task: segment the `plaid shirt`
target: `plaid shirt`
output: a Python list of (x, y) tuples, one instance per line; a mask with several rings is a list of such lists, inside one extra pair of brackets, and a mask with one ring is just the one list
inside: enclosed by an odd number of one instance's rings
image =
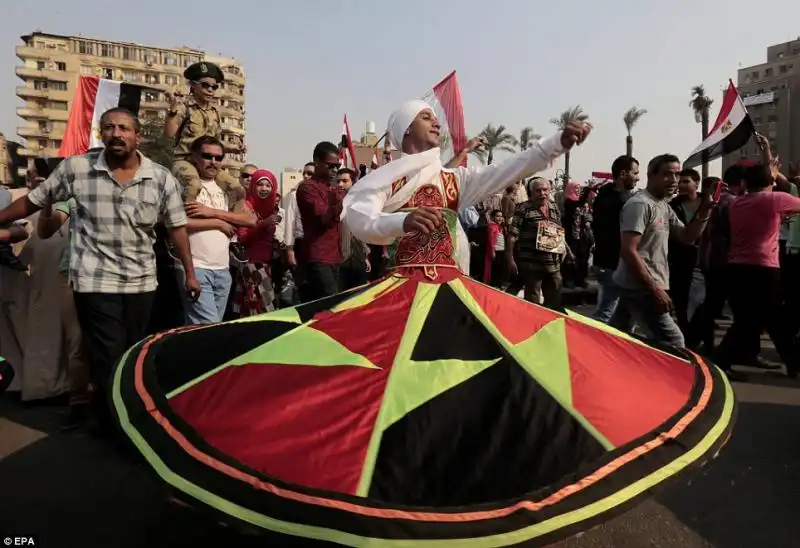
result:
[(548, 221), (561, 226), (561, 215), (555, 204), (549, 202), (547, 210), (548, 216), (544, 215), (540, 209), (528, 201), (517, 206), (514, 215), (508, 234), (517, 239), (514, 250), (515, 260), (518, 264), (522, 263), (543, 265), (548, 272), (555, 272), (560, 269), (562, 258), (560, 254), (542, 251), (536, 249), (536, 242), (540, 222)]
[(156, 289), (156, 266), (153, 246), (156, 237), (155, 226), (161, 220), (167, 228), (185, 226), (187, 221), (179, 184), (166, 168), (153, 162), (139, 152), (140, 166), (132, 182), (123, 186), (114, 179), (102, 151), (68, 158), (61, 162), (49, 178), (26, 196), (37, 207), (72, 199), (70, 210), (71, 227), (69, 280), (75, 292), (84, 293), (111, 293), (130, 294), (150, 292)]

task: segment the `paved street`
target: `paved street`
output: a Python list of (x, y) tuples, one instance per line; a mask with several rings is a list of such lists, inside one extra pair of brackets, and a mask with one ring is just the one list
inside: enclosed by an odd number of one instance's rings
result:
[[(239, 536), (195, 515), (164, 504), (158, 485), (135, 464), (120, 459), (114, 451), (80, 431), (60, 434), (57, 427), (62, 407), (23, 406), (7, 395), (0, 402), (0, 535), (39, 535), (39, 546), (65, 548), (135, 547), (172, 548), (188, 540), (189, 546), (264, 546), (256, 540)], [(731, 442), (710, 468), (682, 479), (637, 508), (607, 524), (558, 545), (572, 548), (613, 547), (617, 548), (770, 547), (797, 547), (800, 543), (800, 381), (789, 381), (779, 373), (747, 370), (752, 373), (750, 382), (736, 386), (740, 404), (739, 418)], [(778, 359), (765, 339), (762, 356), (768, 360)]]

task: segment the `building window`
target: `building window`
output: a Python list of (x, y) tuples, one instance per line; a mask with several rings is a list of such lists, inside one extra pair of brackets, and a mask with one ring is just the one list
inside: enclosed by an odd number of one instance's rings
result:
[(114, 73), (113, 69), (109, 68), (104, 68), (103, 71), (103, 78), (108, 79), (113, 79), (114, 77)]
[(135, 81), (137, 80), (137, 76), (135, 72), (133, 71), (124, 71), (123, 74), (123, 79), (127, 81)]
[(757, 80), (759, 77), (759, 71), (752, 71), (751, 76), (752, 80)]
[(785, 74), (787, 71), (787, 65), (780, 65), (779, 67), (779, 71), (781, 74)]
[(48, 82), (45, 80), (34, 80), (33, 85), (34, 83), (34, 89), (39, 90), (47, 90), (48, 88)]
[(46, 108), (48, 108), (56, 110), (62, 110), (66, 111), (67, 109), (67, 102), (63, 101), (48, 101), (46, 105)]
[(67, 83), (65, 82), (55, 81), (51, 81), (49, 84), (50, 89), (61, 91), (63, 91), (67, 90)]
[(64, 62), (56, 62), (56, 67), (58, 71), (66, 71), (66, 63)]
[(123, 47), (122, 50), (122, 59), (125, 60), (129, 60), (133, 59), (133, 57), (132, 52), (130, 47)]
[(159, 76), (156, 74), (146, 74), (145, 77), (145, 82), (149, 84), (159, 84)]
[(768, 68), (766, 69), (765, 70), (765, 77), (769, 77), (773, 75), (773, 70), (772, 68)]
[(101, 44), (101, 56), (104, 57), (113, 57), (113, 46), (112, 46), (108, 44)]
[(40, 132), (41, 131), (45, 131), (49, 128), (48, 127), (47, 121), (43, 120), (39, 120), (38, 124)]
[(173, 66), (177, 64), (177, 61), (174, 55), (170, 54), (166, 54), (164, 58), (164, 64), (168, 65)]
[(81, 65), (80, 69), (80, 73), (86, 75), (90, 75), (94, 74), (93, 68), (91, 66)]
[(46, 63), (43, 61), (37, 61), (37, 70), (45, 70), (46, 67)]
[(170, 85), (177, 85), (178, 83), (178, 77), (175, 75), (166, 75), (165, 78), (165, 84)]
[(150, 91), (145, 91), (144, 94), (144, 98), (145, 102), (155, 102), (159, 100), (159, 96), (158, 92)]
[(83, 41), (79, 41), (79, 53), (82, 54), (90, 55), (92, 52), (91, 44), (87, 42)]

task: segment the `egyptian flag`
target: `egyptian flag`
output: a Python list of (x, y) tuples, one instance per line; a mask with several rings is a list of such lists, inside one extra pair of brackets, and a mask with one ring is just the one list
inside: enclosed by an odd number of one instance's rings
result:
[(358, 173), (358, 165), (356, 161), (355, 149), (350, 134), (349, 126), (346, 114), (344, 116), (341, 141), (339, 147), (340, 160), (342, 165), (342, 167), (351, 169)]
[(691, 153), (684, 163), (684, 169), (691, 168), (701, 165), (704, 161), (709, 162), (743, 147), (749, 140), (754, 133), (754, 126), (745, 106), (733, 82), (729, 80), (729, 86), (726, 90), (721, 108), (718, 116), (706, 139)]
[(456, 71), (453, 71), (423, 96), (422, 100), (430, 104), (441, 125), (440, 134), (443, 138), (443, 142), (441, 159), (442, 163), (446, 163), (466, 147), (467, 143), (463, 109), (459, 85), (457, 80)]
[(104, 79), (94, 76), (82, 76), (79, 79), (62, 143), (59, 152), (59, 156), (66, 157), (85, 153), (90, 149), (102, 147), (99, 123), (101, 115), (106, 111), (112, 108), (119, 107), (125, 108), (138, 115), (142, 91), (144, 87), (124, 82)]

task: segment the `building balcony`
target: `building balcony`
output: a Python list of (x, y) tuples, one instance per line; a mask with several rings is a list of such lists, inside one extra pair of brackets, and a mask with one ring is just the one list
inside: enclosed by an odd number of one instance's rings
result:
[(69, 102), (72, 98), (73, 92), (66, 90), (42, 89), (37, 89), (27, 86), (18, 86), (16, 89), (17, 96), (27, 99), (28, 98), (42, 98), (57, 101)]
[(64, 135), (64, 129), (48, 128), (42, 128), (38, 126), (21, 126), (17, 128), (17, 135), (26, 138), (38, 138), (59, 139), (63, 139)]
[(226, 71), (224, 66), (223, 71), (226, 81), (229, 81), (240, 86), (245, 86), (245, 76), (231, 72)]
[(39, 79), (45, 79), (57, 81), (67, 81), (72, 79), (72, 73), (67, 71), (47, 70), (41, 70), (24, 66), (19, 66), (15, 68), (15, 74), (23, 80), (27, 80), (32, 78)]
[(228, 99), (232, 99), (240, 102), (244, 102), (244, 96), (238, 93), (236, 90), (227, 87), (224, 89), (219, 89), (219, 97)]
[(22, 98), (48, 98), (50, 90), (46, 89), (36, 89), (32, 87), (26, 86), (16, 86), (16, 95)]
[(29, 143), (25, 148), (21, 148), (17, 151), (21, 156), (28, 157), (59, 157), (59, 148), (39, 148), (36, 143)]
[(218, 106), (220, 114), (237, 119), (244, 119), (244, 113), (236, 108), (233, 108), (229, 106)]
[(231, 157), (230, 155), (226, 155), (225, 159), (223, 162), (223, 168), (232, 168), (238, 170), (244, 166), (245, 162), (236, 158)]
[(17, 46), (15, 49), (16, 56), (21, 60), (32, 59), (50, 59), (55, 55), (59, 53), (64, 53), (56, 50), (32, 47), (33, 46)]
[(24, 107), (17, 107), (16, 112), (17, 116), (24, 118), (39, 118), (44, 117), (44, 110), (40, 107), (35, 107), (28, 106)]
[(244, 128), (239, 127), (228, 124), (222, 124), (222, 128), (223, 133), (228, 132), (243, 136), (246, 133)]

